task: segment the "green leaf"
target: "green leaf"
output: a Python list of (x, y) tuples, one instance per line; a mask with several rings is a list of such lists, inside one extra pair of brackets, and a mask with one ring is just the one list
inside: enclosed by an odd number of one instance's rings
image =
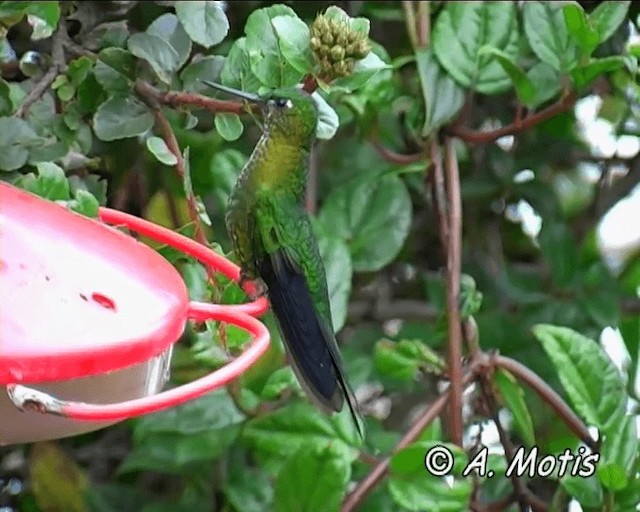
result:
[(42, 162), (37, 164), (38, 178), (39, 187), (37, 193), (41, 196), (51, 200), (64, 200), (69, 198), (69, 185), (63, 169), (57, 165), (51, 162)]
[(585, 55), (590, 55), (600, 42), (600, 37), (598, 33), (591, 23), (584, 10), (581, 5), (576, 2), (564, 5), (563, 12), (566, 26), (569, 33), (581, 48)]
[(246, 162), (247, 158), (244, 154), (234, 149), (227, 149), (215, 153), (211, 159), (209, 167), (209, 172), (212, 179), (214, 192), (217, 198), (218, 204), (227, 204), (231, 192), (237, 180), (238, 174)]
[(316, 136), (318, 139), (325, 140), (331, 139), (335, 134), (339, 126), (339, 119), (337, 114), (333, 108), (325, 100), (317, 90), (312, 95), (318, 109), (318, 123), (316, 129)]
[(223, 491), (226, 497), (235, 510), (246, 512), (271, 512), (273, 509), (273, 484), (265, 472), (256, 470), (249, 467), (241, 461), (236, 458), (230, 457), (229, 463), (231, 467), (228, 478), (225, 481)]
[(238, 115), (231, 113), (217, 113), (214, 118), (214, 122), (216, 129), (223, 139), (230, 141), (237, 140), (242, 135), (243, 129), (243, 125)]
[(583, 506), (592, 507), (599, 507), (602, 505), (604, 496), (602, 486), (594, 474), (588, 477), (580, 476), (572, 476), (569, 473), (560, 479), (562, 485), (569, 494), (577, 499)]
[(223, 84), (232, 87), (249, 92), (257, 92), (262, 84), (251, 69), (251, 64), (249, 54), (246, 47), (246, 42), (247, 38), (243, 37), (236, 40), (232, 46), (226, 59), (220, 77)]
[(380, 72), (384, 70), (389, 70), (389, 80), (391, 77), (391, 66), (385, 62), (382, 58), (373, 51), (370, 51), (366, 57), (355, 62), (352, 73), (347, 76), (337, 78), (327, 87), (331, 90), (342, 90), (349, 93), (361, 88), (367, 84), (375, 76)]
[(511, 2), (449, 2), (440, 14), (435, 24), (433, 35), (433, 49), (441, 64), (461, 86), (469, 87), (486, 94), (496, 94), (509, 88), (509, 78), (498, 62), (492, 61), (479, 53), (482, 47), (489, 46), (502, 50), (505, 55), (515, 59), (517, 55), (519, 34), (515, 4)]
[(387, 175), (382, 177), (374, 177), (366, 181), (354, 181), (332, 191), (321, 210), (319, 218), (325, 232), (330, 235), (342, 238), (348, 244), (352, 257), (354, 270), (371, 272), (379, 270), (394, 259), (402, 247), (409, 232), (412, 214), (411, 200), (405, 185), (397, 175)]
[(596, 342), (568, 328), (550, 325), (536, 325), (533, 331), (556, 368), (560, 381), (575, 408), (588, 424), (606, 430), (613, 425), (619, 425), (623, 418), (626, 405), (625, 385), (616, 367)]
[(262, 84), (270, 88), (294, 85), (299, 82), (304, 73), (299, 72), (289, 63), (283, 57), (276, 32), (271, 20), (277, 16), (286, 15), (297, 17), (293, 9), (285, 5), (278, 4), (253, 11), (247, 20), (245, 27), (246, 39), (245, 47), (249, 57), (250, 66), (252, 71)]
[(18, 169), (27, 163), (29, 156), (29, 149), (39, 138), (31, 126), (25, 121), (19, 118), (7, 117), (0, 117), (0, 169), (6, 171), (10, 171)]
[(631, 2), (627, 1), (615, 0), (617, 1), (604, 1), (599, 3), (589, 16), (591, 23), (595, 28), (599, 35), (600, 43), (604, 42), (611, 37), (626, 18)]
[(67, 71), (67, 75), (71, 83), (76, 87), (80, 85), (86, 78), (94, 64), (92, 60), (87, 57), (83, 56), (79, 58), (74, 60), (69, 63)]
[(416, 511), (443, 512), (460, 512), (467, 509), (472, 491), (472, 484), (470, 479), (455, 478), (447, 482), (443, 477), (434, 475), (425, 469), (425, 457), (431, 450), (444, 448), (452, 454), (454, 465), (450, 475), (458, 475), (468, 460), (464, 451), (455, 445), (438, 442), (421, 441), (411, 445), (404, 449), (397, 452), (392, 456), (390, 467), (389, 491), (397, 504), (409, 510)]
[(11, 98), (11, 89), (8, 83), (4, 80), (0, 78), (0, 116), (10, 115), (14, 110), (15, 106)]
[(532, 105), (536, 98), (536, 89), (526, 73), (518, 65), (513, 58), (502, 51), (496, 48), (486, 46), (480, 49), (479, 55), (489, 55), (493, 57), (497, 60), (509, 77), (515, 88), (519, 101), (525, 105)]
[(309, 26), (296, 16), (286, 15), (279, 15), (271, 19), (271, 23), (278, 37), (280, 50), (284, 59), (297, 71), (303, 74), (310, 73), (313, 68), (314, 62), (312, 54), (309, 46), (310, 36)]
[(625, 60), (623, 56), (612, 56), (599, 59), (592, 59), (586, 64), (578, 66), (571, 71), (571, 75), (578, 89), (583, 88), (600, 75), (622, 68), (625, 64)]
[(617, 423), (610, 426), (604, 433), (600, 459), (597, 466), (597, 476), (603, 486), (612, 491), (620, 491), (628, 486), (638, 451), (638, 437), (636, 415), (625, 415), (623, 419)]
[(248, 443), (264, 454), (270, 457), (291, 457), (301, 446), (309, 449), (313, 446), (326, 446), (329, 442), (349, 456), (350, 460), (354, 460), (357, 455), (354, 449), (360, 445), (360, 440), (354, 426), (341, 424), (339, 414), (329, 417), (325, 415), (310, 404), (301, 402), (296, 402), (272, 412), (252, 419), (243, 428), (243, 436)]
[(494, 371), (493, 379), (504, 401), (511, 413), (515, 423), (523, 440), (527, 446), (532, 447), (535, 445), (535, 440), (534, 429), (532, 419), (524, 399), (524, 392), (515, 379), (511, 374), (503, 370)]
[(192, 49), (192, 44), (187, 33), (174, 14), (168, 13), (155, 19), (147, 29), (146, 33), (152, 35), (157, 36), (168, 42), (175, 51), (177, 55), (177, 68), (183, 66), (189, 57)]
[(409, 340), (405, 339), (395, 342), (386, 339), (382, 339), (376, 343), (374, 351), (374, 364), (378, 372), (393, 379), (401, 381), (412, 381), (416, 378), (419, 371), (423, 370), (440, 373), (445, 369), (444, 361), (426, 345), (421, 340)]
[(136, 62), (135, 57), (129, 52), (120, 48), (109, 47), (102, 50), (98, 55), (98, 60), (93, 69), (96, 80), (108, 93), (128, 93), (131, 89), (133, 85), (131, 79)]
[(166, 165), (172, 166), (176, 164), (178, 160), (176, 156), (170, 151), (166, 144), (164, 140), (158, 137), (151, 137), (146, 140), (146, 145), (149, 151), (155, 156), (157, 160)]
[(75, 199), (72, 203), (72, 209), (77, 212), (88, 217), (97, 218), (100, 206), (98, 200), (89, 192), (80, 188), (74, 193)]
[(552, 66), (545, 62), (538, 62), (526, 73), (534, 87), (536, 94), (531, 106), (536, 107), (551, 99), (559, 93), (562, 85), (558, 71)]
[(100, 140), (108, 141), (132, 137), (146, 133), (153, 125), (153, 116), (147, 107), (133, 97), (114, 97), (101, 104), (93, 118), (93, 127), (96, 135)]
[(335, 332), (337, 332), (344, 326), (346, 319), (349, 299), (351, 292), (351, 283), (353, 271), (349, 249), (342, 239), (321, 234), (318, 238), (320, 252), (325, 269), (330, 300), (333, 326)]
[(351, 459), (345, 456), (345, 452), (329, 442), (324, 446), (313, 445), (309, 447), (303, 446), (294, 454), (290, 457), (278, 475), (275, 486), (274, 501), (276, 512), (319, 512), (339, 510), (341, 502), (346, 492), (346, 488), (351, 476)]
[(577, 258), (577, 251), (574, 240), (566, 224), (556, 223), (543, 225), (539, 238), (541, 248), (550, 266), (553, 280), (558, 286), (566, 286), (570, 284), (576, 275), (576, 267), (575, 262)]
[(578, 63), (578, 52), (576, 44), (570, 36), (564, 19), (563, 4), (559, 2), (526, 1), (523, 5), (523, 11), (525, 34), (534, 53), (543, 61), (551, 65), (560, 72), (568, 72)]
[(76, 91), (74, 85), (67, 83), (60, 86), (57, 90), (57, 94), (60, 100), (64, 102), (67, 102), (71, 100), (75, 94)]
[(168, 41), (158, 36), (146, 33), (137, 33), (130, 36), (127, 43), (128, 49), (131, 53), (139, 58), (146, 60), (151, 66), (160, 80), (167, 84), (171, 84), (171, 75), (179, 67), (179, 55)]
[(464, 103), (464, 92), (449, 75), (445, 73), (430, 50), (419, 49), (416, 53), (416, 63), (421, 82), (423, 96), (426, 110), (425, 121), (422, 131), (422, 136), (426, 136), (448, 123), (458, 112)]
[(197, 56), (190, 64), (186, 66), (180, 74), (180, 78), (183, 83), (184, 90), (201, 91), (211, 91), (209, 87), (201, 81), (206, 80), (215, 82), (219, 80), (222, 69), (225, 63), (225, 59), (217, 55), (215, 56)]
[(17, 14), (32, 15), (42, 19), (51, 29), (56, 29), (60, 15), (60, 7), (58, 1), (50, 1), (46, 2), (40, 1), (33, 2), (17, 1), (4, 1), (0, 3), (0, 18), (10, 17)]
[(209, 48), (220, 43), (226, 36), (229, 30), (229, 23), (226, 15), (219, 2), (213, 1), (180, 1), (175, 4), (176, 13), (187, 33), (192, 40), (208, 49)]
[(234, 442), (240, 430), (241, 425), (245, 418), (237, 409), (225, 390), (217, 390), (179, 406), (145, 416), (135, 422), (133, 432), (134, 447), (118, 471), (122, 473), (146, 469), (154, 471), (179, 472), (183, 467), (196, 461), (214, 459)]

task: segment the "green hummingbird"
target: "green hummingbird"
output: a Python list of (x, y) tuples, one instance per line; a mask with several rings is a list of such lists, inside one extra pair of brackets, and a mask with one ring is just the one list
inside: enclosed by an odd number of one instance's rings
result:
[(261, 106), (263, 117), (263, 133), (244, 167), (230, 196), (225, 223), (241, 268), (241, 282), (258, 279), (266, 286), (266, 292), (279, 327), (289, 361), (302, 387), (313, 403), (325, 412), (340, 411), (346, 401), (358, 432), (362, 435), (355, 398), (346, 379), (333, 327), (325, 270), (309, 217), (303, 206), (308, 172), (310, 151), (315, 139), (318, 114), (315, 102), (309, 94), (299, 88), (282, 88), (260, 96), (229, 88), (216, 83), (204, 82), (210, 86)]

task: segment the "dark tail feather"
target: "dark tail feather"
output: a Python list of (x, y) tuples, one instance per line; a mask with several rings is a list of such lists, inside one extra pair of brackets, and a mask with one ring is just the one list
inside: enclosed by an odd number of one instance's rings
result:
[(318, 315), (304, 275), (282, 251), (266, 257), (260, 262), (259, 272), (267, 288), (271, 307), (275, 315), (294, 370), (304, 390), (314, 402), (326, 411), (341, 411), (345, 399), (361, 437), (362, 433), (356, 404), (343, 373), (341, 361), (337, 348), (334, 335)]

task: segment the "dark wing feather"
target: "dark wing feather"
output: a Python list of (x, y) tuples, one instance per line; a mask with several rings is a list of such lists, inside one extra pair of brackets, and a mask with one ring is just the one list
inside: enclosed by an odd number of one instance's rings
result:
[(270, 303), (278, 322), (293, 368), (307, 394), (326, 410), (338, 411), (342, 409), (345, 396), (354, 421), (360, 432), (360, 426), (353, 398), (343, 374), (339, 355), (334, 347), (336, 344), (334, 335), (318, 315), (304, 275), (296, 263), (282, 249), (273, 254), (264, 256), (259, 263), (258, 268), (261, 277), (267, 287)]

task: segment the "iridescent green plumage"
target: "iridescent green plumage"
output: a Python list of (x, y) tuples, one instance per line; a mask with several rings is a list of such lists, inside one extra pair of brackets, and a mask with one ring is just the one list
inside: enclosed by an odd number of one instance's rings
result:
[(315, 101), (300, 88), (279, 89), (261, 98), (244, 94), (245, 98), (263, 105), (264, 131), (249, 160), (241, 172), (230, 198), (226, 218), (226, 225), (241, 266), (243, 279), (259, 279), (263, 281), (280, 328), (290, 362), (303, 388), (312, 401), (326, 411), (340, 411), (345, 400), (360, 431), (355, 402), (345, 378), (333, 328), (325, 271), (309, 218), (303, 206), (311, 145), (314, 140), (318, 116)]

